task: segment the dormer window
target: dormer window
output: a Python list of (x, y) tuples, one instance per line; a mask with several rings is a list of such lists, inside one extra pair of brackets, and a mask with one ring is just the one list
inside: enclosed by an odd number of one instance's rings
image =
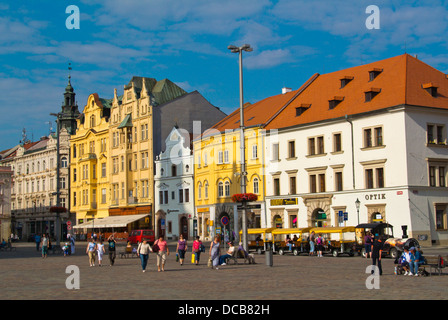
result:
[(329, 100), (329, 109), (333, 109), (340, 103), (344, 100), (344, 97), (340, 96), (335, 96), (333, 99)]
[(301, 115), (302, 114), (307, 110), (310, 108), (311, 104), (301, 104), (301, 106), (300, 107), (296, 107), (296, 117)]
[(348, 83), (354, 79), (354, 77), (352, 76), (346, 76), (340, 79), (341, 83), (341, 87), (340, 87), (341, 89), (345, 87)]
[(375, 96), (381, 92), (381, 89), (379, 88), (370, 88), (369, 90), (365, 92), (365, 102), (370, 102)]
[(423, 84), (422, 87), (424, 89), (433, 97), (437, 97), (438, 95), (437, 91), (438, 87), (438, 86), (432, 83), (425, 83), (427, 84)]
[(384, 70), (379, 68), (374, 68), (370, 70), (369, 71), (369, 81), (372, 81)]

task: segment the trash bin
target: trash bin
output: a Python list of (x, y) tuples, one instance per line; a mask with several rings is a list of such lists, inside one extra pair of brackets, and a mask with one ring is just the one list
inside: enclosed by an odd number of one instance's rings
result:
[(265, 255), (266, 261), (266, 265), (272, 267), (273, 265), (273, 254), (271, 246), (268, 244), (266, 248)]

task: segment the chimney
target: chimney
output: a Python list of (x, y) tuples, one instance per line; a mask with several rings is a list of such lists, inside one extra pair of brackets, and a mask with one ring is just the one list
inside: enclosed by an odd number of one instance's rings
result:
[(290, 88), (283, 87), (282, 90), (282, 94), (284, 94), (292, 91), (292, 89)]

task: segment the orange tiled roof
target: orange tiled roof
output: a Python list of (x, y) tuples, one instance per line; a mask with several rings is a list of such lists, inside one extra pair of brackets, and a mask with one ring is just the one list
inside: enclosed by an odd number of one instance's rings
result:
[[(266, 129), (283, 128), (308, 123), (343, 117), (405, 104), (428, 107), (448, 109), (448, 79), (445, 74), (417, 59), (407, 54), (371, 63), (326, 74), (320, 75), (307, 87), (284, 109), (266, 124)], [(437, 97), (433, 97), (424, 87), (437, 87)], [(300, 116), (296, 116), (296, 108), (305, 105), (309, 107)], [(374, 96), (370, 102), (365, 101), (365, 92), (373, 92)], [(369, 72), (376, 72), (376, 78), (370, 81)], [(345, 79), (346, 85), (341, 88), (341, 79)], [(334, 108), (330, 109), (330, 100), (334, 100)], [(267, 105), (264, 109), (270, 109)]]
[[(243, 109), (244, 115), (244, 127), (263, 126), (294, 99), (296, 95), (297, 95), (302, 91), (313, 81), (317, 74), (315, 74), (297, 90), (269, 97), (252, 104), (246, 104)], [(232, 130), (240, 128), (240, 109), (238, 108), (233, 112), (209, 129), (204, 132), (203, 136), (207, 136), (208, 133), (212, 133), (217, 131), (222, 132), (226, 130)]]

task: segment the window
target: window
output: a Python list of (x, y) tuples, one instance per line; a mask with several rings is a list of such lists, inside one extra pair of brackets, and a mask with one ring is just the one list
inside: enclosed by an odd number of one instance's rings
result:
[(201, 199), (202, 197), (202, 185), (203, 184), (199, 183), (198, 188), (198, 199)]
[(333, 134), (333, 152), (341, 152), (342, 150), (342, 144), (341, 137), (341, 133), (337, 133)]
[(179, 203), (183, 203), (184, 202), (183, 199), (183, 189), (179, 189), (178, 191), (179, 197)]
[(447, 224), (447, 205), (445, 204), (439, 204), (435, 206), (436, 218), (436, 230), (446, 230), (448, 229)]
[(258, 152), (257, 148), (258, 149), (256, 144), (255, 144), (253, 145), (252, 146), (252, 159), (257, 159), (258, 157)]
[(280, 144), (276, 143), (272, 145), (272, 160), (274, 161), (279, 160), (279, 145)]
[(253, 190), (254, 194), (258, 194), (259, 192), (259, 180), (258, 178), (254, 178), (253, 183)]
[(429, 186), (434, 187), (446, 187), (447, 185), (447, 177), (446, 172), (447, 174), (448, 161), (444, 160), (437, 160), (435, 159), (430, 161), (428, 165), (429, 169)]
[(316, 175), (314, 174), (309, 176), (310, 186), (310, 193), (315, 193), (317, 192)]
[(446, 136), (445, 125), (439, 124), (428, 124), (427, 127), (427, 143), (429, 144), (433, 144), (446, 145)]
[(230, 183), (231, 182), (227, 181), (225, 183), (225, 191), (224, 189), (225, 193), (225, 196), (228, 197), (230, 196)]
[(207, 200), (208, 198), (208, 192), (209, 186), (207, 181), (204, 186), (204, 196)]
[(369, 102), (377, 95), (381, 92), (381, 89), (377, 88), (371, 88), (367, 91), (363, 93), (365, 93), (365, 102)]
[(171, 176), (175, 177), (176, 175), (177, 177), (177, 167), (176, 165), (172, 165), (171, 168)]
[(291, 158), (295, 158), (295, 141), (288, 141), (288, 157)]
[(342, 172), (335, 172), (335, 191), (343, 191), (343, 187)]
[(325, 154), (324, 145), (324, 137), (322, 136), (317, 136), (319, 137), (314, 137), (308, 138), (308, 156), (317, 155), (323, 155)]
[(184, 196), (185, 202), (185, 203), (189, 203), (190, 202), (189, 199), (189, 189), (186, 189), (184, 190), (185, 194), (185, 198)]
[(218, 151), (218, 164), (223, 164), (223, 153), (222, 151)]
[(384, 188), (385, 186), (384, 168), (382, 163), (386, 162), (382, 160), (381, 160), (376, 163), (365, 165), (364, 171), (365, 179), (365, 188), (368, 189), (380, 188)]
[(104, 204), (106, 203), (106, 195), (107, 193), (106, 188), (102, 188), (101, 191), (101, 203)]
[(319, 191), (321, 192), (325, 192), (326, 191), (326, 187), (325, 174), (320, 174), (318, 175), (319, 181), (319, 189), (320, 187)]
[(73, 182), (76, 182), (77, 176), (77, 171), (75, 167), (73, 170)]
[(106, 163), (102, 163), (101, 166), (101, 173), (102, 171), (101, 177), (104, 177), (102, 178), (106, 177)]
[(340, 104), (344, 99), (344, 97), (339, 96), (335, 96), (333, 99), (329, 100), (329, 109), (331, 110), (335, 108), (336, 108), (336, 106)]
[(218, 185), (218, 197), (223, 197), (224, 195), (224, 188), (223, 190), (224, 185), (223, 182), (219, 182)]
[(384, 145), (383, 140), (383, 131), (381, 126), (377, 126), (379, 127), (364, 128), (363, 130), (364, 140), (364, 148), (380, 147)]
[(73, 147), (73, 158), (76, 158), (76, 144), (74, 144)]
[(66, 187), (66, 181), (65, 177), (61, 178), (60, 179), (60, 187), (61, 189), (65, 189)]
[(229, 152), (230, 151), (226, 150), (224, 152), (224, 163), (229, 163)]
[(340, 78), (341, 85), (340, 89), (341, 87), (341, 89), (345, 87), (348, 83), (354, 79), (354, 77), (352, 76), (347, 76), (343, 77), (341, 80)]
[(276, 177), (278, 178), (274, 178), (273, 180), (274, 194), (275, 196), (279, 196), (280, 194), (280, 178)]
[(374, 68), (369, 71), (369, 81), (372, 81), (376, 79), (376, 78), (383, 70), (379, 68)]
[(311, 104), (301, 104), (301, 106), (295, 108), (296, 112), (296, 117), (300, 116), (301, 115), (307, 110), (310, 108)]
[(290, 190), (289, 194), (296, 194), (296, 177), (289, 177), (289, 183), (290, 181), (289, 187), (290, 185)]

